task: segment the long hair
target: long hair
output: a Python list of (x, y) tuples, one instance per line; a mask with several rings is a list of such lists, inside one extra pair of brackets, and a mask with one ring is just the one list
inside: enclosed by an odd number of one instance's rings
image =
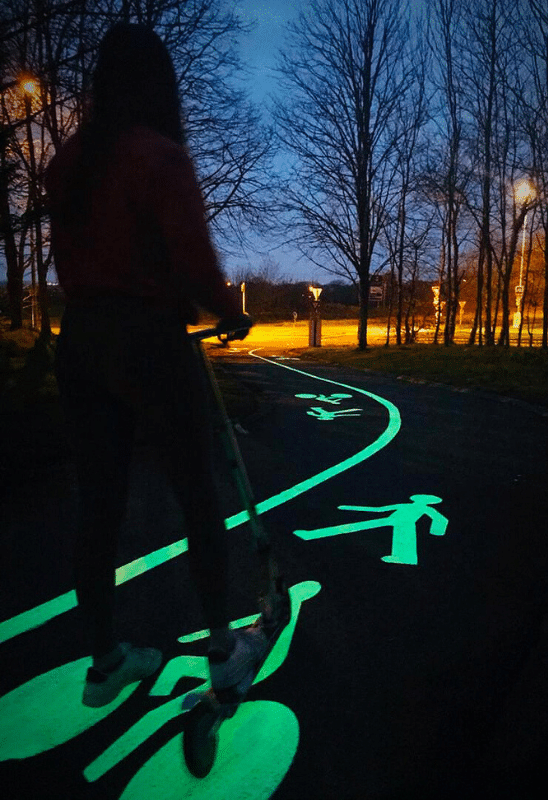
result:
[(144, 125), (180, 144), (184, 141), (175, 69), (167, 48), (160, 38), (151, 28), (141, 25), (119, 22), (110, 28), (101, 42), (93, 78), (90, 119), (82, 127), (82, 150), (68, 190), (65, 218), (67, 222), (80, 223), (89, 215), (91, 194), (104, 178), (116, 143), (123, 132), (138, 125)]

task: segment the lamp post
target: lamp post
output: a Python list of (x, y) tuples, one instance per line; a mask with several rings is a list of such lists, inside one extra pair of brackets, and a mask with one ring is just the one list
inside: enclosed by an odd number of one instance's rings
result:
[[(513, 329), (519, 329), (521, 324), (524, 287), (523, 284), (523, 277), (525, 242), (527, 227), (528, 208), (525, 214), (522, 235), (522, 243), (519, 284), (515, 288), (515, 294), (516, 310), (513, 320)], [(525, 205), (534, 198), (535, 192), (534, 188), (525, 178), (515, 186), (515, 201)]]
[(246, 285), (245, 281), (241, 281), (240, 284), (240, 290), (242, 294), (242, 313), (246, 314)]
[(321, 346), (321, 320), (319, 308), (319, 299), (322, 291), (322, 287), (317, 287), (309, 286), (309, 292), (313, 295), (312, 310), (309, 322), (309, 347), (316, 347)]

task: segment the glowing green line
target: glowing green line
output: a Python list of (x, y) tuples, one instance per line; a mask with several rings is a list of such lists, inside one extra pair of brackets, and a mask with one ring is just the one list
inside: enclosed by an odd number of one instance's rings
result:
[[(386, 429), (375, 441), (354, 455), (279, 493), (257, 504), (257, 513), (262, 514), (287, 502), (364, 461), (386, 446), (397, 434), (401, 426), (401, 419), (397, 407), (386, 399), (362, 389), (329, 379), (317, 376), (291, 366), (256, 355), (256, 350), (250, 351), (250, 355), (280, 368), (289, 370), (304, 376), (359, 393), (379, 403), (387, 409), (389, 417)], [(0, 623), (0, 644), (20, 634), (44, 624), (53, 618), (77, 606), (75, 591), (73, 590)], [(185, 552), (188, 548), (187, 539), (183, 539), (155, 551), (118, 568), (116, 572), (116, 581), (117, 585), (133, 578)], [(230, 530), (246, 522), (250, 517), (245, 510), (225, 519), (225, 529)]]
[[(65, 593), (0, 623), (0, 644), (20, 634), (44, 624), (55, 617), (78, 606), (75, 590), (71, 590)], [(124, 583), (182, 554), (188, 550), (188, 540), (185, 538), (136, 559), (116, 569), (116, 586)]]
[[(257, 352), (251, 350), (249, 354), (266, 362), (311, 378), (360, 393), (381, 404), (387, 409), (389, 416), (388, 424), (384, 432), (372, 443), (354, 455), (281, 492), (257, 504), (257, 512), (261, 514), (285, 503), (303, 493), (334, 477), (364, 461), (386, 446), (397, 434), (401, 426), (401, 418), (397, 407), (389, 401), (368, 391), (329, 379), (320, 377), (288, 365), (276, 362), (255, 354)], [(226, 520), (227, 528), (232, 528), (240, 524), (248, 518), (247, 512), (242, 512)]]

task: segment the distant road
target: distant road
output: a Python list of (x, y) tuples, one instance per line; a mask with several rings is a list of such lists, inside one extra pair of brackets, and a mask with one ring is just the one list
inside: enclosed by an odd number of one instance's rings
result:
[[(257, 323), (246, 339), (246, 349), (268, 346), (294, 348), (308, 348), (308, 320), (300, 320), (295, 323), (291, 322), (271, 323)], [(327, 347), (357, 345), (357, 334), (358, 324), (357, 320), (322, 320), (321, 343)], [(368, 325), (368, 344), (373, 345), (384, 345), (386, 341), (386, 324), (375, 323)], [(470, 329), (467, 325), (457, 327), (455, 342), (463, 345), (468, 341)], [(434, 329), (421, 330), (417, 337), (417, 343), (427, 343), (433, 341)], [(534, 335), (534, 346), (540, 346), (542, 329), (537, 326)], [(511, 329), (510, 334), (511, 345), (517, 344), (517, 332)], [(525, 330), (522, 335), (522, 346), (527, 347), (530, 341)], [(59, 334), (59, 326), (52, 324), (52, 333)], [(390, 342), (395, 345), (395, 334), (392, 328)], [(206, 325), (188, 327), (190, 331), (198, 330)], [(443, 331), (438, 339), (443, 342)]]
[[(308, 348), (308, 319), (295, 322), (256, 324), (245, 341), (246, 349), (257, 347), (269, 347)], [(339, 346), (357, 346), (358, 320), (322, 320), (321, 340), (322, 346), (330, 347)], [(377, 346), (386, 344), (386, 323), (376, 321), (368, 326), (368, 344)], [(455, 342), (462, 345), (469, 341), (470, 328), (466, 325), (457, 327)], [(416, 343), (428, 343), (433, 341), (434, 329), (426, 329), (419, 332)], [(534, 329), (534, 346), (540, 346), (542, 331), (540, 326)], [(511, 329), (510, 334), (511, 345), (517, 345), (517, 331)], [(529, 343), (528, 335), (523, 331), (522, 338), (522, 346), (527, 347)], [(395, 344), (395, 331), (391, 329), (390, 344)], [(443, 330), (439, 336), (439, 342), (443, 343)], [(197, 326), (194, 330), (204, 326)]]

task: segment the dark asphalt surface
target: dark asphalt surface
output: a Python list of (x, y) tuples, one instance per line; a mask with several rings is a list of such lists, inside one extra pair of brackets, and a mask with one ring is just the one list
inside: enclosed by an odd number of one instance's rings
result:
[[(198, 784), (169, 760), (169, 747), (179, 747), (185, 718), (175, 713), (125, 750), (101, 776), (84, 771), (127, 731), (201, 682), (180, 669), (163, 693), (149, 694), (155, 679), (143, 683), (128, 699), (94, 724), (69, 737), (58, 723), (47, 748), (32, 745), (51, 724), (52, 702), (61, 703), (51, 681), (43, 686), (32, 679), (87, 655), (75, 609), (0, 643), (2, 668), (0, 702), (1, 785), (9, 786), (9, 798), (212, 798), (259, 798), (278, 764), (277, 800), (327, 800), (488, 797), (530, 800), (544, 795), (545, 749), (548, 733), (548, 656), (547, 417), (535, 409), (483, 395), (293, 361), (250, 360), (225, 362), (225, 368), (260, 396), (260, 412), (240, 422), (239, 442), (259, 504), (354, 456), (386, 434), (391, 403), (402, 418), (398, 434), (370, 457), (267, 511), (263, 518), (274, 539), (279, 562), (291, 585), (317, 581), (322, 589), (302, 603), (287, 657), (273, 673), (255, 686), (234, 720), (233, 738), (222, 742), (227, 765)], [(62, 460), (47, 474), (35, 474), (32, 483), (13, 487), (8, 503), (2, 547), (2, 595), (4, 620), (70, 590), (70, 539), (75, 507), (72, 467)], [(183, 554), (119, 586), (119, 627), (122, 638), (163, 648), (166, 661), (205, 654), (205, 642), (179, 643), (177, 638), (203, 628)], [(128, 517), (121, 542), (120, 565), (182, 539), (182, 520), (145, 446), (136, 452)], [(346, 512), (338, 506), (384, 507), (405, 504), (415, 494), (435, 495), (443, 501), (434, 507), (448, 520), (445, 535), (431, 535), (427, 516), (416, 522), (418, 565), (384, 562), (392, 547), (392, 528), (380, 526), (307, 541), (292, 533), (376, 519), (391, 512)], [(252, 615), (254, 558), (249, 552), (247, 525), (231, 529), (233, 618)], [(227, 519), (242, 508), (234, 490), (221, 469), (219, 477)], [(284, 750), (298, 721), (299, 742), (287, 775)], [(257, 727), (253, 736), (241, 733), (253, 713)], [(262, 750), (260, 733), (266, 729), (273, 738)]]

